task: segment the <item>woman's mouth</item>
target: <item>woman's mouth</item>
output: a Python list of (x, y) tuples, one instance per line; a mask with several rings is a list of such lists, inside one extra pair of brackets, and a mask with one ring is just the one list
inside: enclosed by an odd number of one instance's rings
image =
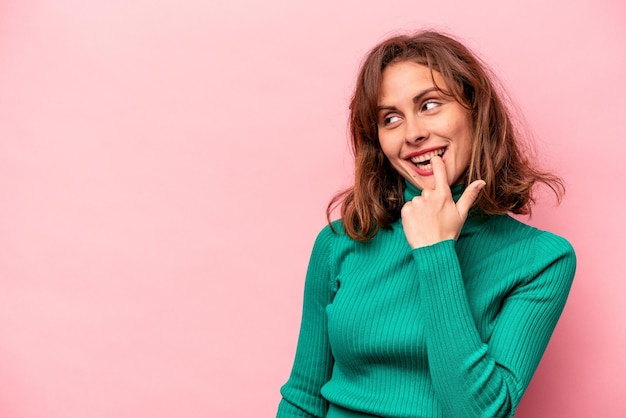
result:
[(442, 157), (447, 149), (447, 147), (443, 147), (438, 149), (430, 151), (426, 153), (415, 156), (410, 158), (410, 161), (415, 164), (418, 169), (422, 170), (427, 171), (432, 169), (431, 160), (433, 157), (438, 156)]

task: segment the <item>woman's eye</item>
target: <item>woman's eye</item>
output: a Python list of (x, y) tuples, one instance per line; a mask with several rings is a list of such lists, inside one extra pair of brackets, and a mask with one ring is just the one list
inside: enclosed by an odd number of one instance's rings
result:
[(394, 123), (400, 120), (399, 116), (393, 115), (389, 115), (391, 116), (386, 116), (383, 120), (383, 125), (386, 126)]
[(426, 111), (431, 110), (439, 106), (439, 103), (435, 101), (429, 100), (431, 101), (426, 101), (422, 106), (422, 111)]

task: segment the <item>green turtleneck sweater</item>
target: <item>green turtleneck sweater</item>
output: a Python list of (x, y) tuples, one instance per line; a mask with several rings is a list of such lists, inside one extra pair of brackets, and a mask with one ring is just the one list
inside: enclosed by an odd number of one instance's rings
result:
[[(539, 362), (565, 304), (575, 271), (575, 252), (565, 239), (526, 225), (508, 216), (484, 216), (472, 210), (457, 241), (451, 240), (411, 250), (406, 240), (400, 219), (388, 230), (382, 230), (368, 243), (355, 242), (343, 232), (340, 220), (334, 223), (335, 233), (328, 226), (323, 229), (315, 242), (306, 278), (302, 321), (295, 361), (290, 378), (281, 390), (283, 398), (279, 406), (277, 417), (475, 417), (512, 417)], [(421, 192), (409, 184), (404, 192), (407, 201)], [(456, 201), (464, 188), (455, 186), (453, 193)]]

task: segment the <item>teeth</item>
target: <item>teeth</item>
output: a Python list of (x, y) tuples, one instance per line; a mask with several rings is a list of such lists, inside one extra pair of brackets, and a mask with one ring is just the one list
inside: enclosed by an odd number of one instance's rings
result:
[(427, 170), (433, 169), (432, 168), (432, 164), (428, 163), (429, 164), (422, 164), (420, 165), (420, 169)]
[[(444, 153), (446, 148), (445, 147), (437, 150), (434, 150), (430, 152), (416, 156), (411, 158), (411, 161), (415, 164), (420, 164), (429, 161), (435, 156), (440, 156)], [(426, 169), (430, 168), (430, 162), (428, 165), (423, 168), (427, 168)]]

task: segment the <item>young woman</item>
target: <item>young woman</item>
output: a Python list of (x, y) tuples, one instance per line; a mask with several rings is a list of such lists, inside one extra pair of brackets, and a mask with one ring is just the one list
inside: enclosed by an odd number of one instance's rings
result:
[(427, 31), (411, 36), (399, 36), (384, 41), (369, 53), (360, 72), (351, 106), (350, 129), (355, 161), (355, 185), (333, 199), (327, 213), (340, 204), (342, 218), (322, 230), (315, 243), (306, 278), (302, 323), (295, 361), (289, 381), (282, 387), (278, 417), (512, 417), (546, 347), (566, 301), (575, 271), (575, 254), (569, 243), (559, 236), (530, 227), (510, 217), (507, 213), (528, 214), (533, 203), (533, 186), (540, 182), (550, 187), (560, 199), (563, 189), (560, 179), (535, 167), (526, 155), (502, 97), (484, 66), (463, 44), (443, 34)]

